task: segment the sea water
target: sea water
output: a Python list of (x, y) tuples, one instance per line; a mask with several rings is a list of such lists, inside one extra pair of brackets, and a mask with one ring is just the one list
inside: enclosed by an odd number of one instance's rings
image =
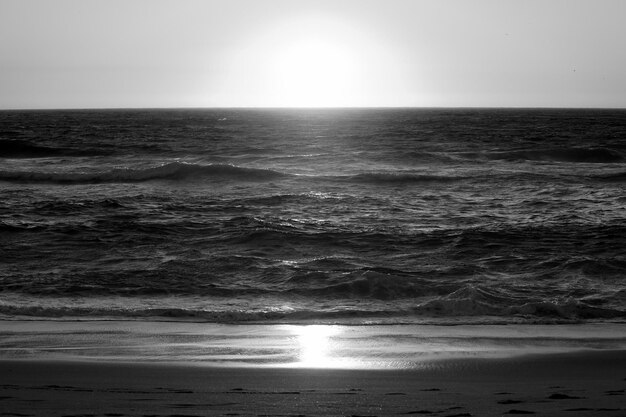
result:
[(183, 109), (169, 110), (0, 111), (0, 319), (187, 321), (222, 323), (440, 324), (624, 322), (626, 311), (626, 110), (424, 109)]

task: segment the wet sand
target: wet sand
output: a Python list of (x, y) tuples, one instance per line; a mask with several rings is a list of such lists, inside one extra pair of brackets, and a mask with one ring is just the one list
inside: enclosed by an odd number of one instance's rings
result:
[(626, 416), (626, 351), (602, 351), (522, 356), (503, 359), (454, 359), (433, 361), (423, 368), (386, 370), (342, 370), (336, 369), (217, 367), (188, 364), (146, 363), (113, 363), (73, 361), (11, 360), (0, 361), (0, 416), (146, 416), (267, 415), (278, 416), (293, 415), (374, 416), (401, 415), (470, 416), (535, 415), (556, 416)]
[(0, 416), (197, 416), (220, 415), (257, 416), (387, 416), (396, 415), (477, 416), (539, 415), (550, 416), (626, 416), (626, 332), (623, 324), (556, 325), (499, 325), (427, 326), (413, 325), (363, 326), (233, 325), (209, 323), (94, 321), (13, 321), (0, 321)]

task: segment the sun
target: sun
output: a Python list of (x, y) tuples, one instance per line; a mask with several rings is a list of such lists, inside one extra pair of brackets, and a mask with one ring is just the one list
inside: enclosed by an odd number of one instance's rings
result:
[(345, 43), (339, 35), (333, 36), (327, 36), (316, 34), (311, 34), (290, 40), (279, 47), (269, 61), (271, 66), (271, 94), (276, 102), (289, 107), (307, 107), (344, 106), (353, 104), (361, 72), (355, 50)]
[(415, 90), (407, 80), (417, 78), (413, 72), (410, 77), (403, 71), (405, 54), (385, 41), (382, 35), (344, 17), (312, 13), (307, 15), (287, 16), (273, 22), (265, 22), (253, 31), (254, 35), (246, 36), (230, 45), (222, 60), (212, 60), (215, 75), (212, 79), (211, 101), (225, 106), (246, 107), (353, 107), (397, 105), (411, 99), (406, 92)]

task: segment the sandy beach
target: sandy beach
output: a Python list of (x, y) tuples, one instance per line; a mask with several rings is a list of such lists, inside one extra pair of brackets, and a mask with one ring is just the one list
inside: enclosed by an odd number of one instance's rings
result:
[(549, 416), (570, 416), (587, 415), (626, 416), (626, 352), (600, 352), (533, 356), (502, 360), (492, 359), (472, 359), (441, 361), (429, 368), (408, 370), (335, 370), (322, 369), (229, 368), (156, 364), (150, 364), (31, 361), (1, 361), (0, 401), (3, 416), (124, 416), (285, 415), (379, 416), (394, 415), (485, 416), (529, 414)]
[[(622, 344), (619, 333), (621, 326), (537, 326), (532, 337), (528, 334), (532, 326), (329, 326), (280, 326), (243, 326), (200, 324), (110, 322), (88, 323), (4, 322), (2, 326), (2, 357), (0, 364), (0, 404), (3, 416), (124, 416), (295, 415), (368, 416), (406, 415), (461, 416), (496, 416), (526, 414), (550, 416), (577, 416), (581, 415), (626, 416), (626, 350), (614, 348)], [(518, 345), (524, 334), (524, 347), (529, 353), (494, 348), (498, 343), (486, 340), (485, 334), (499, 332)], [(310, 349), (299, 352), (301, 362), (284, 362), (303, 341), (311, 344)], [(194, 345), (192, 351), (173, 351), (172, 346), (181, 344)], [(560, 342), (548, 342), (542, 331), (560, 336)], [(440, 354), (446, 342), (451, 348), (454, 343), (465, 347)], [(337, 366), (343, 358), (361, 356), (361, 361), (345, 362), (343, 367)], [(207, 351), (204, 359), (196, 357), (199, 346)], [(581, 338), (573, 343), (575, 329), (583, 330)], [(566, 343), (580, 347), (568, 350), (562, 347)], [(142, 358), (140, 349), (153, 345)], [(159, 359), (153, 359), (156, 349), (163, 351)], [(427, 346), (440, 352), (424, 353)], [(416, 332), (422, 332), (420, 337), (406, 338)], [(472, 331), (481, 337), (469, 339)], [(381, 353), (385, 348), (388, 354), (381, 360)], [(117, 357), (113, 356), (113, 346), (117, 346)], [(108, 353), (95, 356), (94, 350)], [(542, 348), (528, 349), (533, 344)]]

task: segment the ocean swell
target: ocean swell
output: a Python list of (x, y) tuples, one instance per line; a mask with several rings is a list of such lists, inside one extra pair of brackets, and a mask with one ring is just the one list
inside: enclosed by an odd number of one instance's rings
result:
[(56, 156), (63, 153), (65, 149), (53, 148), (36, 145), (26, 141), (20, 140), (12, 140), (0, 139), (0, 157), (17, 158), (30, 158), (39, 157)]
[(245, 181), (260, 181), (276, 179), (287, 176), (287, 174), (268, 169), (250, 168), (226, 164), (212, 164), (208, 165), (174, 162), (155, 167), (136, 169), (123, 168), (100, 172), (42, 172), (20, 171), (0, 171), (0, 181), (28, 183), (78, 184), (140, 182), (159, 180), (170, 180), (174, 181), (191, 180), (199, 178), (231, 179)]
[(606, 182), (626, 182), (626, 171), (619, 171), (621, 172), (617, 172), (606, 174), (602, 174), (593, 176), (590, 178)]
[(75, 149), (59, 147), (53, 147), (38, 145), (24, 140), (10, 139), (0, 139), (0, 157), (9, 158), (40, 158), (64, 156), (90, 156), (107, 155), (112, 152), (106, 149), (102, 146), (98, 149), (87, 148)]
[(584, 163), (618, 163), (626, 161), (626, 158), (622, 152), (613, 149), (605, 148), (551, 148), (553, 149), (531, 150), (501, 151), (495, 151), (478, 153), (470, 152), (460, 154), (460, 156), (472, 159), (480, 159), (510, 161), (534, 161), (557, 162)]
[(451, 176), (431, 174), (392, 172), (371, 172), (369, 173), (363, 173), (349, 176), (337, 177), (337, 179), (349, 182), (386, 185), (389, 184), (395, 184), (399, 185), (406, 184), (435, 183), (455, 182), (469, 178), (465, 177), (459, 176)]

